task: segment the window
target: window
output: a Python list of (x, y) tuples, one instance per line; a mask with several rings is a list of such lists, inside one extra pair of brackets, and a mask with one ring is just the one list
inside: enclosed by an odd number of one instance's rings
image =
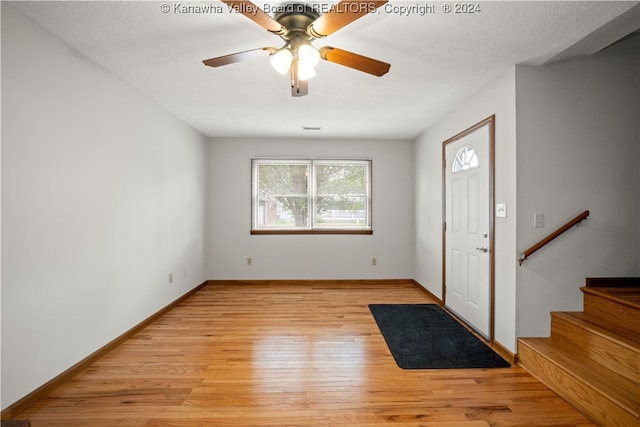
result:
[(338, 233), (371, 234), (371, 203), (370, 188), (371, 160), (364, 160), (252, 159), (252, 234), (301, 233)]
[(458, 151), (455, 157), (452, 168), (452, 173), (456, 173), (473, 168), (479, 167), (478, 158), (474, 148), (470, 145), (465, 145)]

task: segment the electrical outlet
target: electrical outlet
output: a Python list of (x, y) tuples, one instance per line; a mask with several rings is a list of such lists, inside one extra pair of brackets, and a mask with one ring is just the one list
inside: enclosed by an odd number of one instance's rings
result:
[(251, 259), (250, 257), (246, 259), (246, 264), (247, 266), (251, 266), (252, 264), (252, 257)]
[(173, 278), (174, 280), (173, 273), (170, 273), (169, 276), (169, 284), (173, 283)]
[(376, 266), (377, 264), (377, 258), (372, 258), (371, 260), (371, 264), (372, 266)]
[(544, 226), (544, 214), (542, 213), (534, 213), (534, 228), (543, 228)]
[(189, 274), (189, 270), (188, 266), (184, 266), (184, 268), (183, 272), (184, 276), (188, 276)]

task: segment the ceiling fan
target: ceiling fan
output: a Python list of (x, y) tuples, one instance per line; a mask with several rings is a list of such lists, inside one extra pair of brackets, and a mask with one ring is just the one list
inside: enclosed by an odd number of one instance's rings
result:
[(374, 11), (389, 1), (350, 1), (342, 0), (335, 4), (325, 13), (321, 14), (319, 8), (301, 3), (289, 3), (274, 7), (275, 13), (273, 18), (268, 14), (250, 1), (239, 1), (221, 0), (235, 11), (244, 15), (268, 31), (281, 37), (285, 43), (282, 48), (266, 47), (236, 53), (209, 59), (203, 61), (205, 66), (217, 67), (264, 56), (270, 56), (272, 66), (283, 75), (290, 72), (292, 96), (303, 96), (308, 94), (308, 80), (315, 75), (314, 66), (322, 59), (380, 77), (389, 71), (391, 64), (327, 45), (318, 50), (310, 44), (313, 40), (325, 37), (356, 20)]

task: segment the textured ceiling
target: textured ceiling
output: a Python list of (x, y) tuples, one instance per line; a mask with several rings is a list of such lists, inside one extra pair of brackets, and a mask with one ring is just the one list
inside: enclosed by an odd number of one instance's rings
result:
[[(281, 39), (269, 33), (244, 16), (229, 10), (223, 3), (212, 0), (196, 2), (116, 1), (10, 2), (13, 6), (76, 49), (152, 99), (205, 135), (216, 137), (296, 137), (412, 139), (449, 110), (515, 63), (538, 65), (572, 56), (592, 53), (640, 28), (639, 2), (586, 1), (480, 2), (475, 13), (445, 13), (445, 2), (394, 1), (325, 38), (314, 42), (315, 47), (330, 45), (391, 63), (390, 72), (380, 78), (324, 61), (317, 66), (317, 76), (309, 82), (309, 96), (291, 98), (288, 77), (274, 72), (267, 57), (216, 68), (203, 66), (202, 59), (268, 46), (281, 47)], [(285, 2), (254, 2), (267, 11)], [(335, 1), (307, 2), (323, 10)], [(400, 6), (413, 7), (413, 13), (402, 13)], [(302, 127), (321, 127), (307, 132)], [(185, 6), (201, 6), (200, 11)]]

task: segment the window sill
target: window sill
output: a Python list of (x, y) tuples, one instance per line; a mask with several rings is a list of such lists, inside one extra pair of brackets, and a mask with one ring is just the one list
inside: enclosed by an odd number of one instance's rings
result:
[(346, 234), (353, 235), (373, 235), (373, 230), (360, 230), (338, 229), (253, 229), (249, 231), (251, 235), (287, 235), (310, 234), (338, 234), (342, 235)]

